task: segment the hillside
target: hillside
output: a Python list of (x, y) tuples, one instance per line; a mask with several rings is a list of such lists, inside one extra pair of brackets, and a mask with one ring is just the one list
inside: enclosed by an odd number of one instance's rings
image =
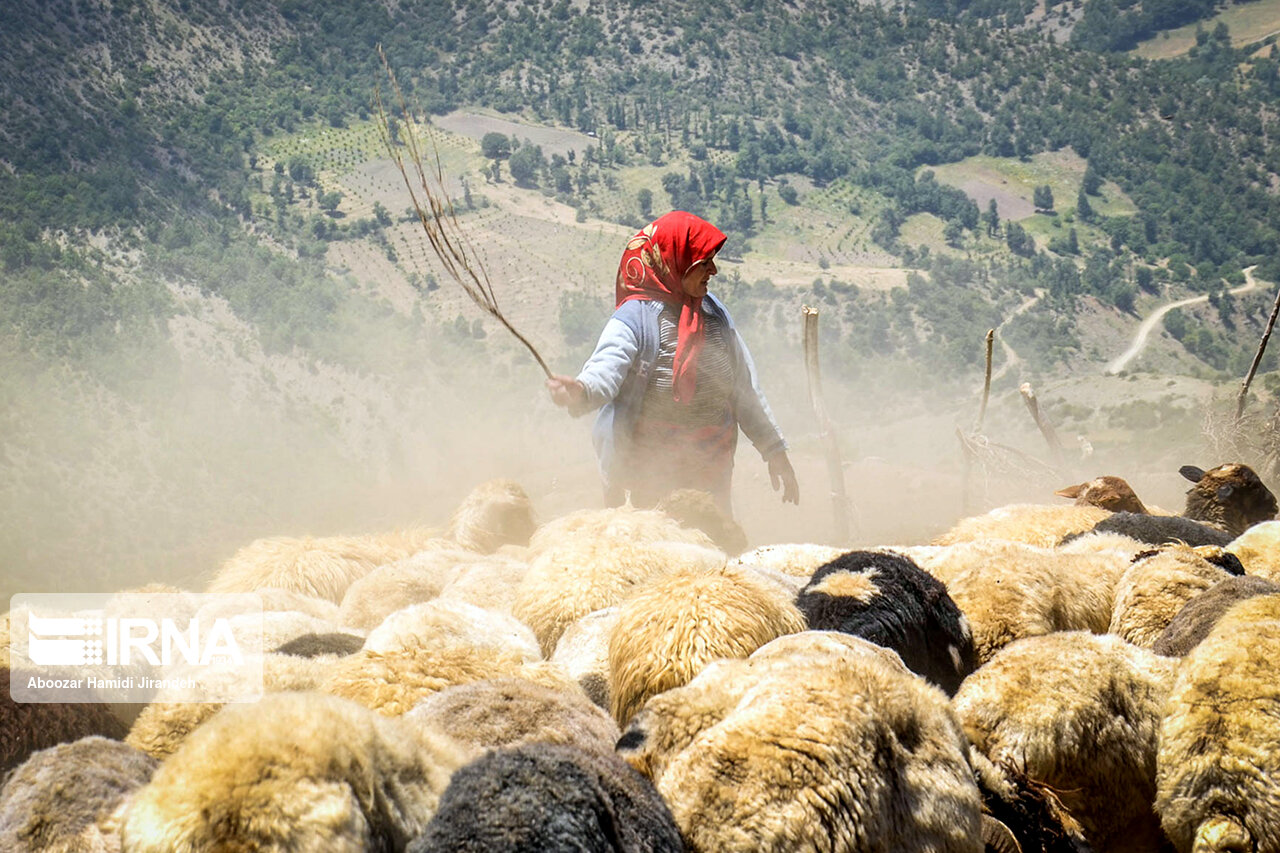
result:
[[(731, 235), (717, 283), (753, 349), (813, 502), (779, 511), (749, 447), (740, 456), (739, 508), (757, 541), (825, 536), (824, 469), (799, 359), (800, 305), (822, 309), (824, 375), (868, 540), (919, 539), (960, 511), (960, 460), (953, 431), (974, 419), (986, 329), (1000, 327), (991, 438), (1044, 457), (1016, 388), (1030, 380), (1059, 427), (1096, 455), (1063, 462), (1062, 476), (1111, 464), (1148, 481), (1155, 502), (1176, 506), (1176, 466), (1227, 450), (1266, 456), (1266, 430), (1204, 446), (1203, 412), (1234, 393), (1269, 313), (1273, 286), (1231, 297), (1250, 265), (1264, 283), (1280, 281), (1278, 60), (1215, 29), (1177, 58), (1155, 63), (1087, 47), (1075, 33), (1096, 4), (917, 3), (902, 14), (876, 4), (658, 4), (642, 10), (601, 3), (342, 4), (320, 0), (115, 0), (105, 3), (19, 1), (0, 35), (0, 211), (0, 393), (5, 401), (0, 442), (12, 474), (1, 483), (0, 562), (11, 585), (112, 585), (144, 574), (194, 586), (233, 548), (260, 534), (336, 532), (435, 521), (479, 478), (516, 475), (551, 512), (597, 500), (587, 426), (549, 407), (530, 359), (478, 313), (430, 254), (368, 111), (383, 45), (436, 144), (462, 226), (493, 278), (505, 312), (562, 371), (577, 368), (607, 315), (619, 247), (632, 230), (671, 206), (707, 215)], [(1126, 375), (1101, 376), (1147, 314), (1171, 300), (1204, 294), (1209, 300), (1171, 314)], [(1047, 496), (1056, 475), (1009, 478), (990, 471), (984, 498)], [(1259, 417), (1275, 406), (1275, 357), (1257, 382)], [(487, 134), (505, 138), (497, 157), (485, 154)]]

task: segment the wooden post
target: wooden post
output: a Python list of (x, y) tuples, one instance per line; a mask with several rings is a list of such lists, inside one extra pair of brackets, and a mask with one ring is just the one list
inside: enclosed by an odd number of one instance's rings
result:
[(1064, 462), (1064, 453), (1058, 437), (1052, 427), (1040, 412), (1034, 391), (1029, 383), (1023, 383), (1019, 390), (1030, 413), (1046, 442), (1054, 458), (1055, 464), (1061, 467)]
[(1280, 290), (1278, 290), (1275, 303), (1251, 365), (1245, 378), (1238, 396), (1234, 422), (1238, 425), (1242, 417), (1249, 388), (1264, 355), (1267, 344), (1277, 319), (1277, 315), (1280, 311)]
[(823, 442), (831, 488), (834, 527), (836, 542), (842, 546), (849, 544), (850, 534), (851, 504), (846, 492), (843, 464), (836, 435), (825, 402), (821, 386), (818, 333), (818, 310), (805, 305), (803, 309), (803, 343), (810, 401), (816, 417)]
[(992, 378), (993, 349), (995, 329), (989, 329), (985, 338), (985, 373), (984, 386), (980, 410), (977, 425), (977, 432), (982, 433), (989, 397)]

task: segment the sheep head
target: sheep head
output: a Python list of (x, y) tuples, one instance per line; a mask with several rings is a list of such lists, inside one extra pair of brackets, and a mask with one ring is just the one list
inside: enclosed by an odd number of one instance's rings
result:
[(1277, 512), (1277, 499), (1251, 468), (1241, 463), (1228, 463), (1206, 471), (1191, 465), (1180, 467), (1180, 474), (1195, 484), (1188, 492), (1184, 514), (1188, 518), (1217, 525), (1237, 536), (1254, 524), (1274, 518)]
[(1124, 479), (1108, 475), (1104, 475), (1083, 483), (1055, 491), (1056, 495), (1074, 499), (1076, 505), (1082, 506), (1089, 505), (1115, 512), (1128, 512), (1140, 514), (1150, 514), (1132, 488)]

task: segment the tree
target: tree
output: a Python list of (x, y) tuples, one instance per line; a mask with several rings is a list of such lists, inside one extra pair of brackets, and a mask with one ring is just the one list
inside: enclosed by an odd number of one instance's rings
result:
[(1018, 222), (1008, 221), (1006, 225), (1006, 242), (1011, 252), (1023, 256), (1029, 256), (1034, 253), (1035, 245), (1024, 228)]
[(1102, 184), (1102, 178), (1091, 164), (1087, 166), (1082, 182), (1082, 189), (1085, 194), (1096, 196), (1098, 195)]
[(640, 213), (642, 217), (647, 218), (651, 216), (652, 210), (653, 195), (651, 190), (646, 187), (639, 190), (637, 194), (637, 199)]
[(952, 220), (947, 223), (944, 230), (944, 237), (948, 245), (954, 248), (961, 248), (964, 230), (964, 228), (959, 222)]
[(505, 159), (510, 156), (512, 152), (510, 138), (501, 133), (495, 132), (485, 133), (481, 141), (482, 154), (487, 158), (493, 160)]
[(1000, 219), (996, 200), (993, 197), (989, 202), (987, 210), (984, 219), (986, 223), (988, 236), (992, 237), (996, 237), (999, 232)]
[(317, 200), (321, 208), (331, 215), (335, 213), (344, 196), (342, 192), (334, 190), (319, 195)]
[(510, 156), (508, 168), (513, 179), (520, 185), (525, 186), (536, 185), (536, 179), (539, 172), (545, 165), (545, 160), (539, 146), (524, 145)]
[(1091, 221), (1094, 217), (1094, 211), (1083, 188), (1078, 193), (1076, 208), (1076, 212), (1083, 221)]
[(1036, 209), (1043, 211), (1052, 211), (1054, 207), (1054, 200), (1052, 191), (1050, 185), (1041, 185), (1035, 187), (1033, 193), (1033, 202)]

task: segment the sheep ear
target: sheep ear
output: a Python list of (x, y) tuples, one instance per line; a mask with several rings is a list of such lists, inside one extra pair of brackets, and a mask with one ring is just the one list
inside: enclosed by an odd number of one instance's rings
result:
[(1055, 495), (1067, 498), (1075, 499), (1079, 497), (1087, 484), (1082, 483), (1077, 485), (1071, 486), (1055, 491)]
[(1187, 464), (1179, 469), (1179, 473), (1185, 478), (1194, 483), (1197, 483), (1206, 476), (1204, 470)]

